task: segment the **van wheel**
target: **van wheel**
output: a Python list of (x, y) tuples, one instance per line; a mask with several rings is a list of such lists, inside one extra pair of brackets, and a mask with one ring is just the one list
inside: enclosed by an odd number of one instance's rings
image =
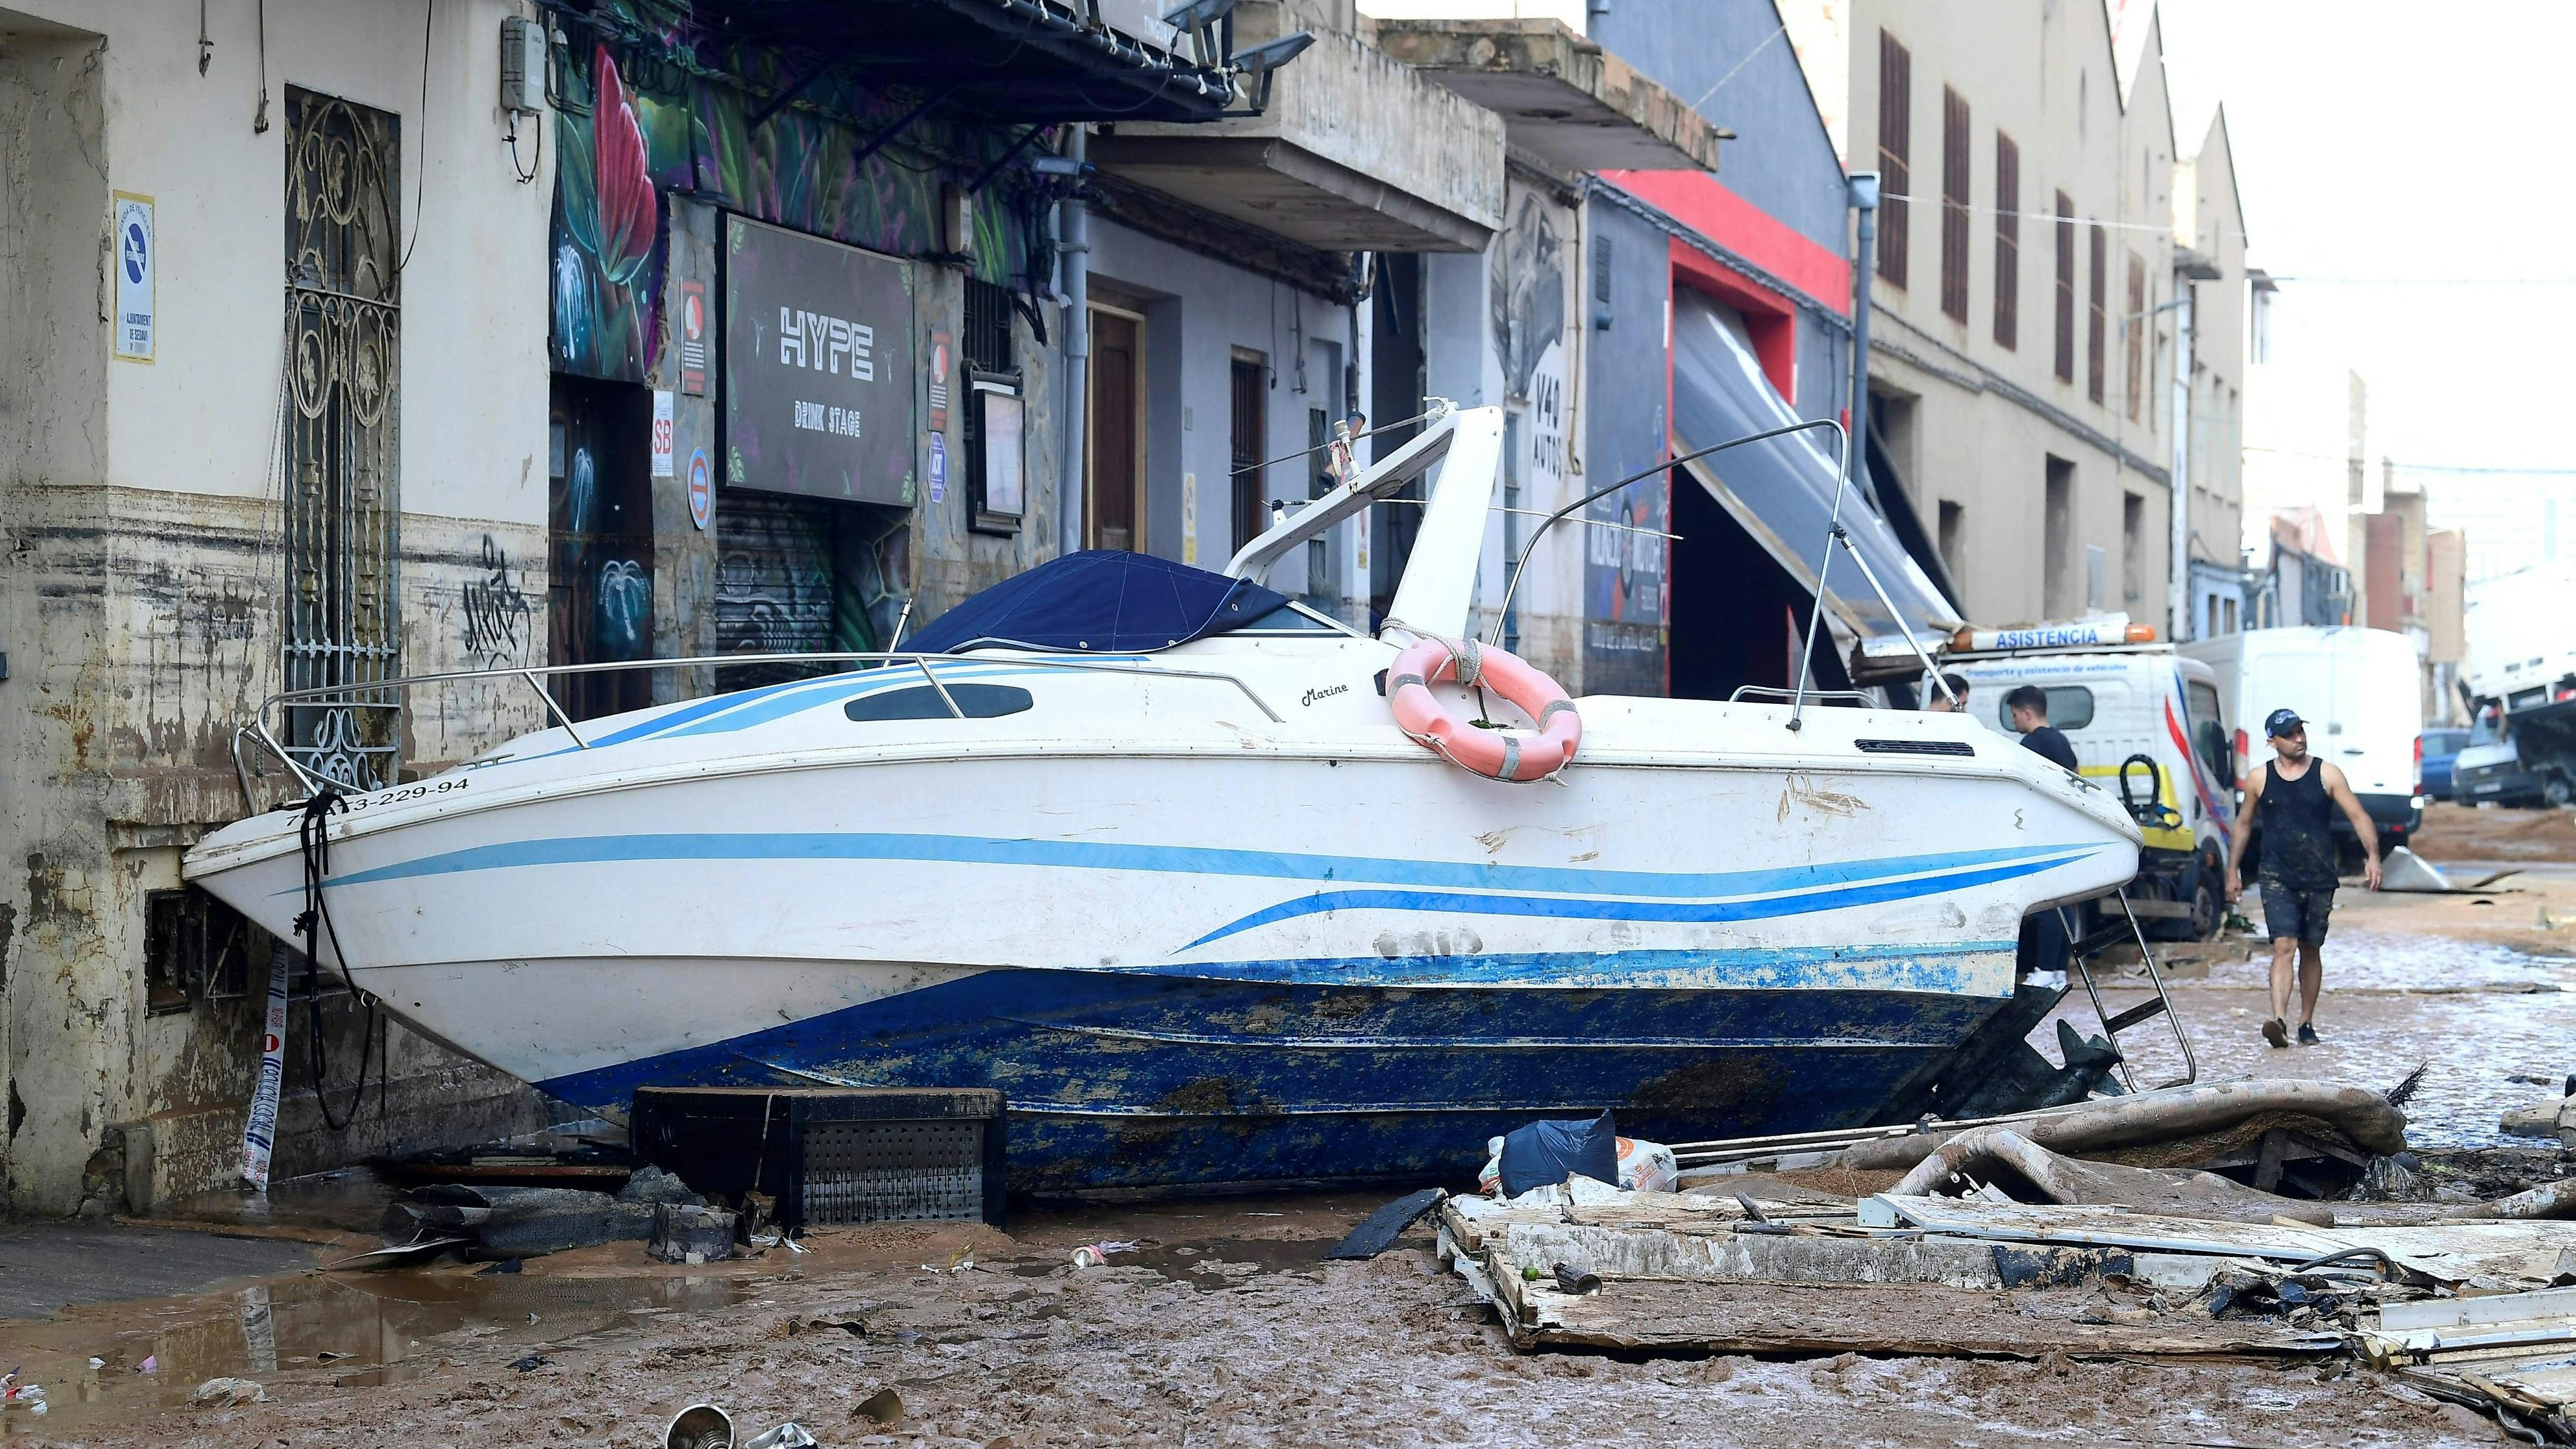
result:
[(2197, 877), (2189, 922), (2189, 940), (2206, 941), (2216, 937), (2222, 921), (2218, 883), (2205, 861), (2203, 868), (2195, 873)]
[(2552, 775), (2547, 779), (2542, 792), (2545, 803), (2554, 808), (2562, 808), (2576, 802), (2576, 790), (2564, 776)]

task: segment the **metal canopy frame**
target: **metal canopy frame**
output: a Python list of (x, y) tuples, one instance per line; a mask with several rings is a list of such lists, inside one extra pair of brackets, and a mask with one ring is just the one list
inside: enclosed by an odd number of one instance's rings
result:
[(1081, 121), (1207, 121), (1229, 112), (1239, 97), (1236, 68), (1224, 61), (1156, 45), (1109, 27), (1081, 0), (696, 0), (694, 17), (708, 39), (772, 49), (803, 57), (795, 81), (767, 100), (759, 118), (766, 120), (825, 74), (838, 72), (864, 84), (927, 87), (953, 81), (957, 104), (995, 119), (1034, 125)]

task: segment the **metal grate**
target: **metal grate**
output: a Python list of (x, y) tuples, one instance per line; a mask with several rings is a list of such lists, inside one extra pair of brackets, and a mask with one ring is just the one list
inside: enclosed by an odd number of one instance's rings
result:
[(285, 688), (353, 687), (339, 699), (288, 705), (289, 748), (312, 773), (362, 790), (394, 783), (399, 759), (398, 704), (390, 693), (363, 688), (398, 674), (399, 378), (399, 142), (394, 115), (290, 86), (287, 107), (285, 323), (288, 335), (285, 459)]
[(1860, 738), (1855, 740), (1856, 747), (1863, 752), (1878, 753), (1958, 756), (1974, 756), (1975, 750), (1968, 742), (1959, 741)]
[(980, 1220), (984, 1211), (985, 1123), (946, 1121), (873, 1121), (833, 1122), (808, 1120), (803, 1129), (802, 1212), (807, 1224), (847, 1224), (889, 1221)]

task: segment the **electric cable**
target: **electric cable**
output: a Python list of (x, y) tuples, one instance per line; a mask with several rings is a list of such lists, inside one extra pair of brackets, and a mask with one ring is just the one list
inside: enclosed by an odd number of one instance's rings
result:
[[(295, 918), (295, 930), (304, 942), (312, 1088), (317, 1106), (327, 1128), (334, 1133), (345, 1131), (357, 1118), (377, 1032), (376, 1001), (356, 988), (328, 911), (325, 888), (328, 871), (328, 822), (330, 814), (347, 812), (345, 795), (327, 783), (303, 804), (298, 831), (304, 878), (305, 909)], [(353, 996), (365, 999), (366, 1013), (361, 1055), (348, 1117), (334, 1120), (325, 1091), (327, 1056), (320, 995), (319, 941), (328, 938), (345, 984)], [(386, 1093), (380, 1087), (380, 1107)]]

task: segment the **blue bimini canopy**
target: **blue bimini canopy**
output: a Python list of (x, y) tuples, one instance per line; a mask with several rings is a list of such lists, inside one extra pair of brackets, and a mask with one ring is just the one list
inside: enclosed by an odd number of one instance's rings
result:
[(1287, 597), (1256, 583), (1141, 554), (1092, 549), (1063, 556), (983, 590), (939, 618), (902, 646), (907, 652), (948, 653), (983, 647), (1012, 647), (1053, 652), (1148, 653), (1242, 627), (1287, 604)]

